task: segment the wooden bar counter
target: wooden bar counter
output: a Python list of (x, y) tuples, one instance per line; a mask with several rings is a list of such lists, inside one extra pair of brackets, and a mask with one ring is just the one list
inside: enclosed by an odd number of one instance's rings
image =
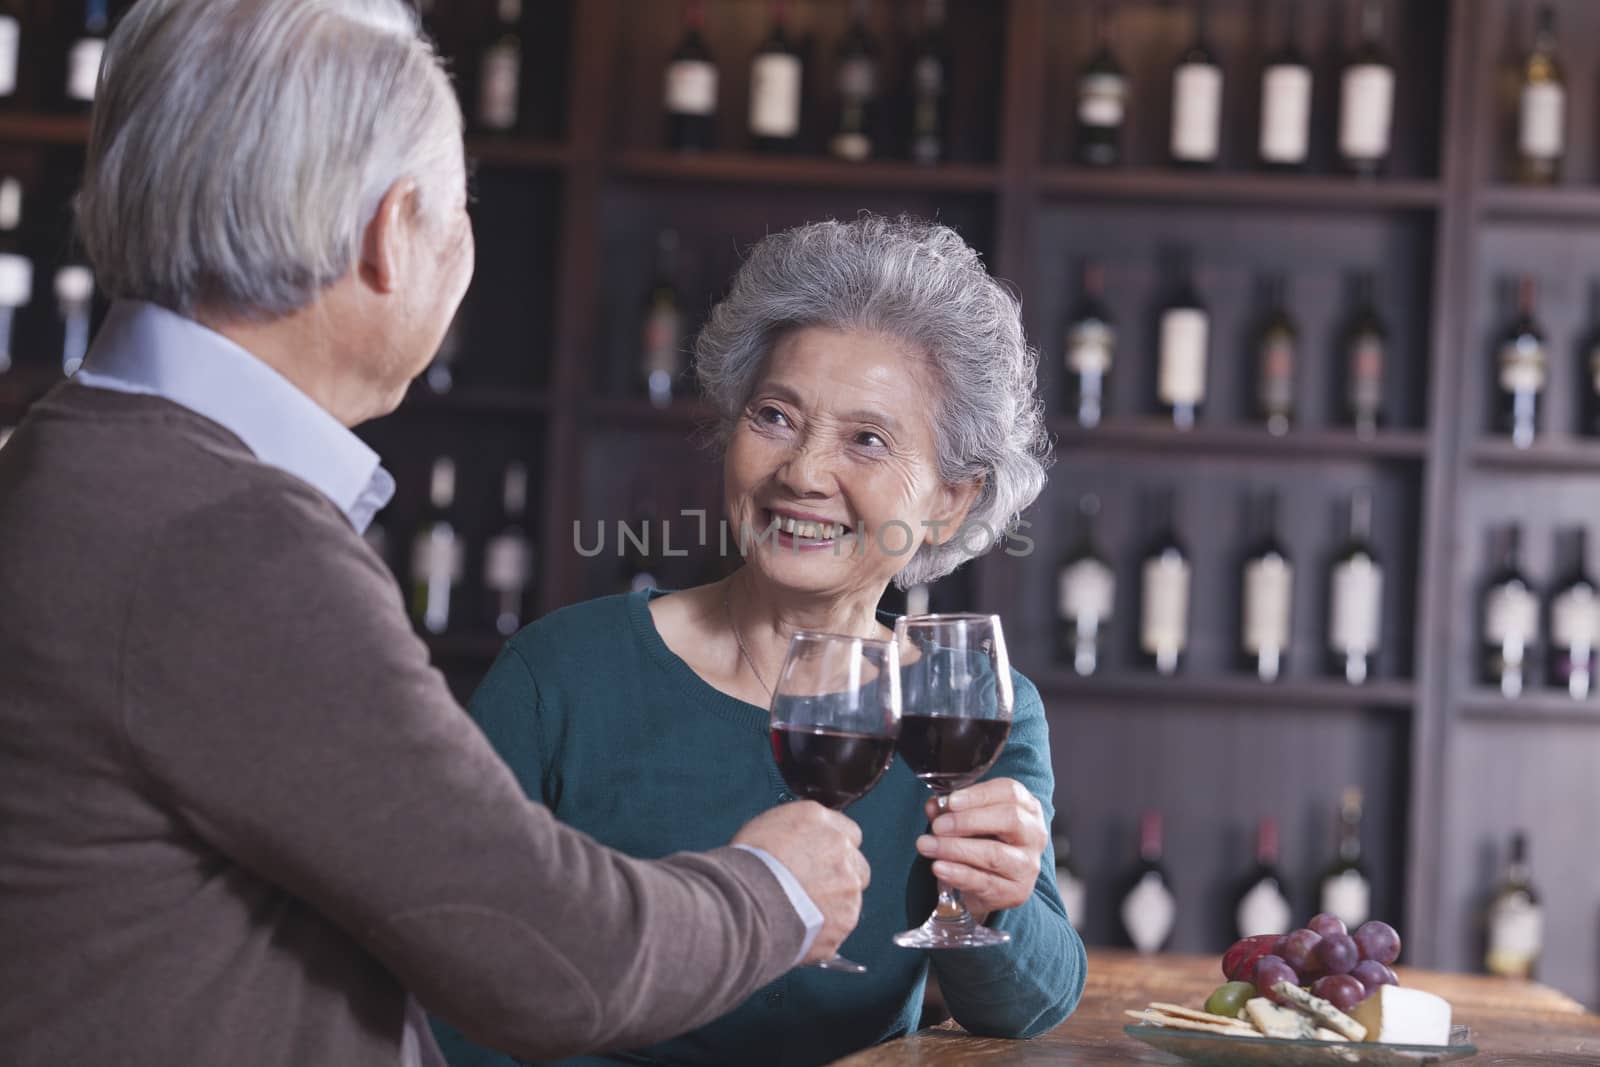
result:
[[(1126, 1036), (1124, 1009), (1139, 1009), (1156, 1000), (1199, 1006), (1221, 980), (1219, 957), (1140, 957), (1128, 952), (1092, 951), (1089, 958), (1089, 977), (1081, 1005), (1072, 1018), (1049, 1034), (1024, 1042), (971, 1037), (950, 1023), (841, 1059), (834, 1067), (955, 1067), (968, 1064), (1089, 1065), (1136, 1063), (1176, 1065), (1182, 1062)], [(1460, 1062), (1476, 1067), (1522, 1064), (1600, 1067), (1600, 1019), (1560, 992), (1537, 984), (1473, 976), (1435, 973), (1401, 968), (1401, 983), (1434, 992), (1452, 1002), (1455, 1023), (1469, 1026), (1480, 1056)]]

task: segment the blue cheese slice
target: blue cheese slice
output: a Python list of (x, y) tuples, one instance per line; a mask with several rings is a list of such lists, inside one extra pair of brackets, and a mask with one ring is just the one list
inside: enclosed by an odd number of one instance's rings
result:
[(1273, 987), (1273, 991), (1291, 1006), (1310, 1016), (1317, 1026), (1335, 1031), (1351, 1041), (1364, 1041), (1367, 1037), (1367, 1028), (1358, 1021), (1341, 1011), (1325, 998), (1318, 997), (1306, 990), (1286, 982), (1281, 982)]
[(1291, 1009), (1278, 1006), (1263, 996), (1247, 1000), (1245, 1007), (1245, 1017), (1267, 1037), (1287, 1039), (1314, 1039), (1316, 1027), (1309, 1017)]
[(1356, 1006), (1351, 1013), (1368, 1031), (1367, 1040), (1392, 1044), (1444, 1046), (1449, 1043), (1452, 1016), (1450, 1004), (1441, 997), (1416, 989), (1381, 984), (1373, 994)]

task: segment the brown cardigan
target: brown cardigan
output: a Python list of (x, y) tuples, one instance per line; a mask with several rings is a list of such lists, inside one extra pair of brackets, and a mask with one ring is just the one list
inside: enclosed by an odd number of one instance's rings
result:
[(393, 578), (330, 501), (293, 477), (260, 463), (226, 430), (168, 401), (67, 385), (40, 402), (0, 454), (0, 1060), (13, 1067), (222, 1067), (397, 1067), (407, 991), (476, 1041), (528, 1059), (647, 1044), (712, 1020), (790, 966), (805, 932), (779, 885), (757, 857), (733, 849), (639, 863), (597, 845), (532, 803), (451, 696), (410, 628)]

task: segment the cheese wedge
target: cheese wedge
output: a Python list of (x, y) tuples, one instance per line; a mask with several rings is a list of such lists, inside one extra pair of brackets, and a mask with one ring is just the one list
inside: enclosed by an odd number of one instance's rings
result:
[(1263, 997), (1247, 1000), (1245, 1007), (1246, 1018), (1266, 1036), (1270, 1038), (1299, 1039), (1314, 1039), (1316, 1028), (1311, 1019), (1297, 1011), (1279, 1006)]
[(1451, 1006), (1444, 998), (1416, 989), (1389, 985), (1380, 985), (1373, 994), (1356, 1006), (1350, 1014), (1367, 1029), (1367, 1040), (1390, 1044), (1431, 1045), (1448, 1045), (1451, 1028)]

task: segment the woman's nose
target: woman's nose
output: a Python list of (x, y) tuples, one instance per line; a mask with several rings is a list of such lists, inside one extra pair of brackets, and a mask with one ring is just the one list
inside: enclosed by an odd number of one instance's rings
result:
[(825, 450), (810, 442), (798, 444), (777, 471), (778, 479), (785, 489), (798, 496), (815, 495), (828, 495), (833, 485), (830, 459)]

